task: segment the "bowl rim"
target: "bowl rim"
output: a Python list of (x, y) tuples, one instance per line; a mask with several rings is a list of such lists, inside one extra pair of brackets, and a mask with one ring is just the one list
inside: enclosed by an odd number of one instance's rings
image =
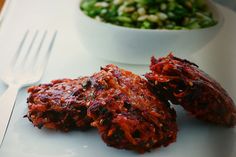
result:
[(95, 19), (88, 16), (82, 11), (80, 7), (81, 3), (84, 0), (77, 0), (79, 1), (78, 10), (80, 16), (92, 24), (94, 24), (102, 26), (119, 30), (129, 31), (140, 32), (145, 32), (154, 33), (154, 32), (177, 33), (191, 32), (198, 31), (207, 31), (212, 29), (213, 28), (219, 28), (223, 25), (224, 21), (224, 17), (217, 4), (211, 0), (206, 0), (207, 4), (209, 8), (212, 12), (213, 13), (213, 17), (216, 19), (217, 23), (216, 25), (204, 28), (190, 29), (173, 30), (169, 29), (148, 29), (132, 28), (121, 26), (109, 23), (103, 22), (96, 20)]

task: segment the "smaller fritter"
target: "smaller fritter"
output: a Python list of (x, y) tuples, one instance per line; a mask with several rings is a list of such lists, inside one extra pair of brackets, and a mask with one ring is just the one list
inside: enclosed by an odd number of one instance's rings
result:
[(157, 59), (152, 56), (150, 68), (151, 72), (146, 74), (145, 76), (156, 88), (156, 93), (164, 98), (171, 100), (172, 103), (181, 105), (188, 111), (192, 114), (199, 119), (218, 124), (230, 127), (236, 125), (236, 108), (234, 102), (220, 84), (218, 83), (203, 71), (199, 69), (197, 65), (186, 60), (175, 57), (171, 54), (166, 57), (164, 57)]
[(138, 152), (143, 153), (157, 147), (166, 146), (175, 141), (176, 141), (177, 128), (176, 121), (176, 115), (174, 109), (170, 108), (169, 103), (160, 100), (151, 92), (151, 88), (146, 80), (137, 75), (136, 75), (131, 72), (121, 69), (113, 65), (107, 65), (106, 67), (102, 68), (100, 72), (96, 73), (90, 78), (94, 85), (96, 98), (92, 103), (88, 109), (88, 115), (95, 121), (91, 124), (98, 129), (104, 142), (108, 145), (116, 148), (134, 150)]
[(28, 91), (30, 94), (27, 100), (29, 110), (27, 116), (28, 118), (34, 125), (39, 128), (43, 127), (47, 128), (60, 130), (65, 131), (69, 131), (69, 130), (78, 128), (81, 129), (85, 129), (90, 128), (91, 118), (87, 117), (87, 109), (89, 102), (89, 100), (93, 98), (90, 93), (92, 92), (93, 88), (91, 88), (90, 81), (88, 77), (83, 77), (76, 79), (64, 79), (51, 81), (51, 83), (38, 85), (39, 86), (34, 86), (28, 89)]

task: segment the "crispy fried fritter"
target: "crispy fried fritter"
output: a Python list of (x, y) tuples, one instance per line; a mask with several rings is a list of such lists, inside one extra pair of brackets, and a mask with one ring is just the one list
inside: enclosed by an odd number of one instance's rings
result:
[(69, 79), (55, 80), (48, 84), (43, 84), (29, 88), (28, 92), (30, 93), (28, 100), (28, 105), (29, 111), (27, 116), (32, 123), (39, 128), (43, 127), (67, 131), (76, 128), (88, 128), (90, 124), (98, 129), (104, 141), (107, 145), (122, 149), (128, 149), (137, 151), (143, 153), (157, 147), (166, 146), (175, 141), (177, 133), (176, 114), (167, 101), (160, 100), (151, 92), (152, 88), (147, 81), (139, 76), (127, 71), (120, 69), (116, 66), (112, 65), (108, 65), (90, 77), (84, 77), (76, 79)]
[(27, 100), (29, 110), (27, 116), (32, 123), (39, 128), (43, 127), (47, 128), (60, 130), (64, 131), (68, 131), (75, 128), (84, 129), (89, 128), (91, 120), (87, 115), (87, 107), (89, 100), (93, 98), (90, 94), (94, 88), (91, 88), (88, 76), (76, 79), (67, 79), (55, 80), (48, 84), (42, 84), (38, 86), (34, 86), (28, 89), (28, 91), (30, 94)]
[(107, 145), (122, 149), (129, 149), (137, 151), (141, 153), (148, 151), (155, 147), (166, 146), (175, 141), (177, 132), (176, 117), (174, 109), (170, 108), (169, 103), (160, 100), (151, 92), (151, 88), (146, 80), (128, 71), (121, 69), (113, 65), (109, 65), (103, 68), (102, 68), (100, 72), (94, 74), (90, 79), (94, 85), (96, 98), (90, 105), (88, 109), (88, 115), (95, 121), (91, 124), (98, 129), (102, 138)]
[(145, 77), (157, 88), (156, 92), (163, 97), (169, 99), (172, 103), (181, 105), (188, 111), (192, 114), (199, 119), (226, 126), (234, 126), (236, 123), (236, 109), (233, 101), (227, 93), (222, 87), (222, 86), (213, 79), (208, 75), (199, 69), (197, 65), (186, 60), (175, 57), (170, 53), (167, 57), (163, 57), (159, 59), (152, 57), (150, 66), (151, 72), (146, 74)]

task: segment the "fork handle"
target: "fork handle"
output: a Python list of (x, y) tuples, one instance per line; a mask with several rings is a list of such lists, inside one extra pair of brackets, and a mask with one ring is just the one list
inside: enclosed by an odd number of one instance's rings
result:
[(18, 92), (20, 88), (20, 86), (16, 85), (10, 85), (6, 91), (3, 94), (0, 98), (0, 114), (1, 118), (0, 119), (0, 148), (2, 144), (9, 124), (10, 118), (12, 114), (13, 109), (14, 109), (16, 97)]

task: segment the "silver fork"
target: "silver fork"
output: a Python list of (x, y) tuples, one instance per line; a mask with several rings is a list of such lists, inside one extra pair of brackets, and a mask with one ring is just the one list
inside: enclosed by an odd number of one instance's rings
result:
[(38, 82), (42, 76), (46, 66), (54, 43), (57, 35), (57, 30), (51, 35), (46, 31), (42, 32), (40, 31), (36, 31), (32, 34), (30, 31), (26, 31), (15, 54), (14, 55), (8, 67), (3, 74), (2, 79), (8, 86), (8, 88), (5, 92), (0, 98), (0, 148), (2, 144), (10, 121), (10, 119), (15, 105), (15, 101), (18, 91), (22, 88), (31, 85)]

